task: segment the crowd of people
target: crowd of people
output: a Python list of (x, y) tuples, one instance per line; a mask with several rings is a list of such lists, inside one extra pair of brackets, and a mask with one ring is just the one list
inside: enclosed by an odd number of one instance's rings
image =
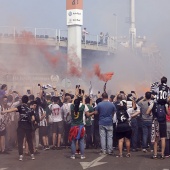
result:
[[(76, 86), (74, 94), (67, 93), (63, 89), (59, 94), (56, 88), (50, 87), (54, 91), (52, 96), (46, 92), (46, 88), (40, 85), (40, 92), (38, 97), (32, 94), (20, 96), (19, 92), (15, 91), (10, 91), (8, 92), (6, 83), (2, 85), (0, 91), (1, 112), (0, 117), (0, 150), (2, 154), (6, 154), (10, 153), (10, 150), (18, 146), (19, 160), (23, 160), (24, 155), (30, 155), (32, 160), (36, 159), (34, 154), (38, 154), (40, 149), (45, 150), (59, 150), (65, 147), (71, 147), (71, 159), (75, 159), (77, 154), (80, 154), (81, 159), (85, 159), (85, 150), (90, 148), (101, 149), (101, 154), (104, 155), (106, 154), (113, 155), (114, 148), (118, 148), (119, 153), (115, 157), (131, 157), (131, 151), (153, 152), (152, 159), (170, 157), (170, 112), (169, 108), (170, 98), (170, 90), (167, 84), (167, 78), (162, 76), (161, 82), (152, 84), (151, 90), (146, 92), (143, 97), (138, 97), (136, 92), (132, 91), (128, 94), (121, 90), (118, 94), (108, 96), (105, 88), (103, 93), (98, 93), (96, 101), (94, 99), (92, 94), (86, 94), (79, 84)], [(122, 153), (126, 150), (126, 154)], [(160, 151), (160, 155), (158, 155), (158, 151)]]

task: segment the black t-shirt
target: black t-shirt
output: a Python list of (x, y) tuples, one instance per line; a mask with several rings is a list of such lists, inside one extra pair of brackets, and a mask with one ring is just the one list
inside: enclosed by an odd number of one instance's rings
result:
[(23, 105), (19, 105), (17, 108), (19, 113), (19, 117), (18, 126), (20, 128), (28, 129), (32, 129), (31, 122), (31, 118), (34, 114), (33, 110), (26, 105), (27, 104), (21, 104)]
[(158, 93), (157, 96), (157, 102), (162, 105), (167, 103), (167, 99), (169, 94), (169, 87), (166, 85), (163, 84), (159, 85), (157, 93)]

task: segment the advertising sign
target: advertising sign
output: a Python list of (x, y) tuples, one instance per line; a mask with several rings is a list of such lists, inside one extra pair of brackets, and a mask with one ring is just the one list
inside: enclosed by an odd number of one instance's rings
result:
[(71, 10), (67, 10), (67, 25), (83, 25), (83, 10), (77, 9), (73, 9)]

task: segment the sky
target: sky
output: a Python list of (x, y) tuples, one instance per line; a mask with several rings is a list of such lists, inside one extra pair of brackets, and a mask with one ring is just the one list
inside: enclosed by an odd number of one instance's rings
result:
[[(26, 0), (0, 0), (1, 3), (0, 8), (0, 26), (9, 26), (47, 28), (52, 28), (65, 30), (67, 29), (66, 22), (66, 0)], [(152, 42), (157, 44), (163, 56), (165, 70), (166, 74), (170, 73), (168, 64), (169, 56), (170, 27), (170, 0), (136, 0), (136, 22), (137, 36), (146, 36), (148, 42)], [(130, 0), (84, 0), (84, 23), (82, 27), (86, 27), (89, 33), (93, 35), (97, 35), (101, 32), (109, 32), (110, 35), (115, 35), (115, 17), (113, 14), (117, 14), (117, 20), (118, 36), (128, 36), (129, 32), (129, 25), (127, 22), (129, 15)]]

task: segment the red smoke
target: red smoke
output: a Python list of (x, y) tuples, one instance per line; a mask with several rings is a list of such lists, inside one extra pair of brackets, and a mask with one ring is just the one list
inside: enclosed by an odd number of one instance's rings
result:
[(66, 61), (68, 64), (68, 73), (70, 76), (81, 77), (82, 75), (81, 61), (79, 57), (77, 55), (75, 51), (76, 51), (75, 47), (71, 47), (69, 50), (69, 58), (67, 55), (67, 61)]
[(101, 73), (101, 70), (98, 64), (97, 64), (95, 65), (94, 66), (94, 72), (97, 77), (101, 80), (105, 82), (107, 82), (108, 80), (112, 80), (111, 79), (114, 74), (113, 72), (103, 73), (105, 74)]
[(33, 47), (36, 47), (38, 51), (42, 53), (47, 61), (51, 66), (56, 67), (56, 64), (59, 63), (59, 59), (61, 58), (61, 54), (60, 53), (54, 54), (51, 52), (49, 52), (48, 45), (45, 41), (38, 39), (37, 40), (31, 32), (23, 31), (22, 30), (21, 34), (16, 37), (16, 42), (19, 44), (24, 44), (21, 49), (20, 47), (21, 53), (21, 55), (27, 55), (29, 51), (28, 51), (29, 49), (27, 45), (36, 45)]

